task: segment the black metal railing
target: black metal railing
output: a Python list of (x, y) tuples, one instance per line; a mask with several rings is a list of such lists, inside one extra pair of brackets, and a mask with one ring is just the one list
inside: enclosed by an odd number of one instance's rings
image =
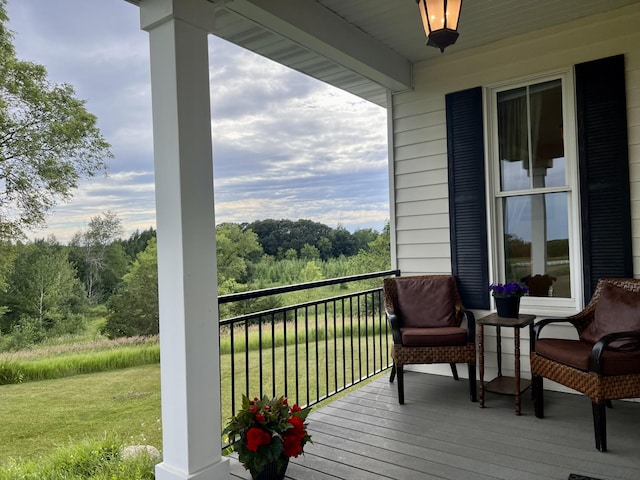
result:
[[(272, 397), (284, 395), (300, 406), (311, 406), (349, 388), (389, 367), (391, 338), (384, 313), (382, 294), (382, 278), (401, 274), (398, 270), (386, 271), (220, 296), (219, 307), (228, 311), (234, 305), (239, 309), (256, 300), (276, 296), (283, 305), (220, 320), (220, 354), (222, 419), (224, 425), (240, 406), (243, 393), (251, 398), (266, 395)], [(323, 295), (322, 286), (335, 290), (336, 286), (346, 290), (357, 290), (320, 299), (305, 299)]]

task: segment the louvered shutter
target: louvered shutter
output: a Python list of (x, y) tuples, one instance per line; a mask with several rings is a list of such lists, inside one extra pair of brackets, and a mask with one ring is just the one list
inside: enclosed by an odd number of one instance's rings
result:
[(585, 302), (589, 301), (600, 277), (633, 277), (632, 255), (629, 171), (624, 61), (624, 56), (621, 55), (575, 65), (579, 156), (582, 233)]
[(489, 309), (488, 278), (487, 238), (483, 128), (482, 89), (479, 87), (446, 95), (447, 148), (448, 152), (449, 205), (452, 272), (457, 278), (463, 305), (467, 308), (480, 309)]

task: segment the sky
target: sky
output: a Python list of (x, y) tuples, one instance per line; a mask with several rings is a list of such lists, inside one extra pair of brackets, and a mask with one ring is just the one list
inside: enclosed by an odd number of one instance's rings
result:
[[(371, 228), (380, 231), (389, 217), (386, 110), (373, 104), (210, 35), (209, 44), (215, 202), (216, 222), (249, 222), (265, 218), (310, 219), (335, 228), (340, 225), (348, 229)], [(91, 218), (109, 211), (117, 213), (126, 235), (155, 226), (153, 152), (148, 34), (139, 28), (139, 8), (123, 0), (7, 0), (7, 11), (18, 58), (46, 66), (51, 82), (72, 84), (78, 98), (85, 100), (87, 110), (98, 117), (98, 125), (115, 158), (108, 160), (108, 174), (82, 181), (70, 202), (57, 206), (47, 220), (47, 227), (27, 234), (31, 238), (55, 237), (59, 242), (68, 242), (74, 234), (86, 228)]]

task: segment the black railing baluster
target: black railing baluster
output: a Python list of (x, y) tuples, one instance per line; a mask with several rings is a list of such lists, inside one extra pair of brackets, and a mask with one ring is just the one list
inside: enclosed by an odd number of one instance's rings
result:
[(299, 365), (298, 356), (298, 350), (299, 352), (298, 343), (298, 310), (296, 307), (294, 315), (294, 326), (295, 338), (294, 343), (295, 347), (295, 370), (296, 374), (295, 387), (295, 394), (296, 392), (295, 398), (296, 402), (294, 403), (300, 404), (299, 387), (299, 372), (298, 363)]
[(283, 312), (283, 333), (284, 337), (283, 346), (283, 367), (284, 389), (284, 395), (288, 396), (288, 351), (287, 328), (288, 320), (287, 322), (288, 312), (286, 308)]
[(324, 321), (325, 343), (325, 356), (324, 354), (325, 362), (325, 383), (326, 387), (325, 392), (325, 396), (329, 397), (330, 382), (329, 369), (329, 340), (328, 309), (328, 304), (329, 303), (325, 302), (324, 315)]
[[(258, 316), (258, 344), (259, 348), (258, 353), (259, 362), (258, 360), (259, 368), (259, 390), (260, 394), (259, 397), (262, 398), (264, 394), (263, 381), (263, 363), (262, 359), (263, 353), (262, 330), (263, 324), (263, 318)], [(246, 349), (249, 350), (249, 345)]]
[(235, 336), (234, 333), (235, 329), (235, 325), (232, 324), (230, 327), (230, 354), (231, 390), (231, 414), (234, 415), (236, 414), (236, 410), (235, 399), (236, 393), (235, 370), (235, 344), (234, 340)]
[(277, 381), (275, 364), (276, 366), (276, 345), (275, 320), (275, 313), (271, 313), (271, 318), (271, 373), (272, 393), (272, 397), (276, 397), (276, 387)]

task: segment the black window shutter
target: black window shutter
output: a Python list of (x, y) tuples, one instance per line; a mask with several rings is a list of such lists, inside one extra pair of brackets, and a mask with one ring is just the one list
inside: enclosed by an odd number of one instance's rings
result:
[(579, 157), (583, 259), (584, 267), (584, 284), (585, 302), (589, 301), (595, 289), (598, 279), (604, 277), (633, 277), (630, 198), (624, 59), (624, 55), (620, 55), (575, 65)]
[(487, 238), (483, 128), (482, 89), (478, 87), (445, 95), (446, 113), (448, 164), (450, 233), (452, 272), (457, 278), (462, 302), (465, 308), (489, 309), (488, 278)]

